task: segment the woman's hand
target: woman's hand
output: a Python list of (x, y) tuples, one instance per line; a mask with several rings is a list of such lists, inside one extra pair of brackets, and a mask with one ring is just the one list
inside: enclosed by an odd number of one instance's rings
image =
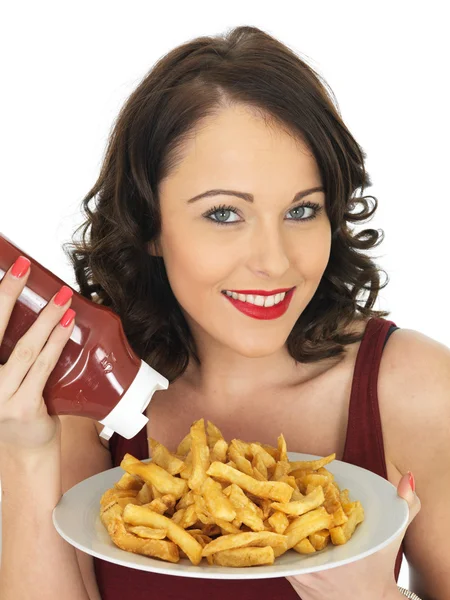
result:
[[(68, 297), (71, 291), (68, 287), (64, 286), (63, 292), (50, 300), (26, 334), (18, 341), (7, 362), (0, 369), (0, 442), (3, 446), (4, 450), (8, 449), (15, 453), (22, 451), (35, 451), (51, 443), (60, 427), (60, 422), (57, 416), (49, 416), (42, 394), (47, 381), (57, 362), (73, 330), (74, 321), (64, 328), (60, 323), (61, 319), (73, 316), (75, 311), (67, 311), (72, 299)], [(27, 282), (30, 273), (29, 260), (21, 258), (6, 272), (0, 284), (0, 346), (16, 302)], [(23, 276), (16, 278), (13, 273)]]
[(405, 597), (398, 591), (394, 576), (394, 566), (399, 549), (407, 528), (418, 513), (421, 507), (420, 500), (410, 486), (408, 473), (401, 478), (397, 490), (398, 494), (408, 502), (409, 508), (409, 520), (404, 530), (393, 542), (383, 549), (365, 558), (343, 566), (319, 572), (296, 576), (286, 577), (302, 600), (376, 600), (401, 598)]

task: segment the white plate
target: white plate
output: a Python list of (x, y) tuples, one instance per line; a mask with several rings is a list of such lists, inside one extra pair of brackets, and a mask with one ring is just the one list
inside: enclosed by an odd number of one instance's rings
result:
[[(385, 547), (399, 535), (407, 524), (409, 512), (407, 501), (398, 496), (396, 489), (390, 482), (368, 470), (336, 460), (326, 465), (326, 469), (333, 473), (341, 489), (348, 488), (351, 501), (360, 500), (365, 512), (365, 520), (358, 525), (352, 537), (345, 545), (337, 546), (330, 545), (321, 551), (310, 555), (301, 555), (292, 550), (277, 558), (273, 565), (238, 568), (209, 566), (204, 559), (201, 566), (195, 566), (187, 559), (180, 559), (179, 563), (171, 563), (121, 550), (113, 543), (99, 517), (99, 502), (103, 493), (117, 482), (124, 472), (120, 466), (93, 476), (77, 484), (63, 495), (53, 512), (53, 522), (60, 535), (73, 546), (93, 556), (125, 567), (169, 575), (209, 579), (256, 579), (282, 577), (320, 571), (336, 567), (359, 560)], [(313, 460), (321, 457), (314, 455), (289, 452), (290, 461)]]

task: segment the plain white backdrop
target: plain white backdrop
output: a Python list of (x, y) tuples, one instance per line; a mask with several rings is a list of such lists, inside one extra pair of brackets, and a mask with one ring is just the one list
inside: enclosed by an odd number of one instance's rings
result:
[[(450, 214), (450, 192), (445, 182), (449, 167), (450, 124), (448, 102), (450, 44), (442, 2), (279, 1), (274, 2), (169, 2), (165, 4), (140, 1), (126, 2), (97, 0), (66, 3), (44, 1), (11, 3), (1, 9), (2, 32), (0, 45), (2, 59), (1, 130), (0, 231), (75, 289), (75, 278), (61, 248), (81, 220), (80, 201), (97, 180), (107, 138), (121, 105), (153, 64), (173, 47), (201, 35), (215, 35), (237, 25), (257, 25), (286, 44), (324, 77), (336, 95), (342, 118), (367, 154), (367, 168), (374, 185), (365, 192), (379, 198), (378, 214), (364, 227), (383, 228), (386, 238), (374, 254), (391, 279), (376, 306), (391, 311), (390, 318), (401, 327), (418, 330), (450, 347), (450, 324), (447, 308), (446, 284)], [(398, 584), (408, 586), (406, 564)]]

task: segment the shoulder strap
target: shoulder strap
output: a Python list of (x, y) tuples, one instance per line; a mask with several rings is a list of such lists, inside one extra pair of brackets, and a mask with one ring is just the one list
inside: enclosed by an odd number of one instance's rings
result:
[(387, 476), (382, 431), (378, 402), (377, 383), (382, 354), (387, 338), (397, 327), (393, 321), (377, 318), (371, 318), (368, 323), (357, 356), (354, 371), (348, 415), (347, 433), (343, 460), (370, 470), (387, 479)]

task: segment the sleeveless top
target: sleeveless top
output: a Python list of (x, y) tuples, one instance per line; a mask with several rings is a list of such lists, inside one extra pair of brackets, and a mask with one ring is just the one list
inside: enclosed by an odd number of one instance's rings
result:
[[(94, 567), (102, 600), (125, 600), (131, 598), (135, 600), (198, 600), (199, 596), (221, 600), (230, 600), (230, 598), (244, 598), (248, 600), (298, 600), (299, 596), (284, 577), (268, 579), (242, 580), (222, 580), (190, 578), (158, 574), (125, 567), (99, 559), (94, 557)], [(348, 422), (345, 446), (342, 461), (368, 469), (387, 480), (387, 473), (377, 393), (377, 381), (382, 352), (389, 335), (398, 327), (391, 321), (380, 318), (373, 318), (368, 321), (355, 363), (348, 414)], [(140, 460), (149, 458), (146, 429), (145, 427), (133, 438), (128, 440), (115, 433), (110, 440), (110, 449), (114, 466), (119, 466), (125, 454), (129, 453)], [(394, 575), (397, 582), (402, 562), (403, 547), (402, 543), (395, 564)]]

